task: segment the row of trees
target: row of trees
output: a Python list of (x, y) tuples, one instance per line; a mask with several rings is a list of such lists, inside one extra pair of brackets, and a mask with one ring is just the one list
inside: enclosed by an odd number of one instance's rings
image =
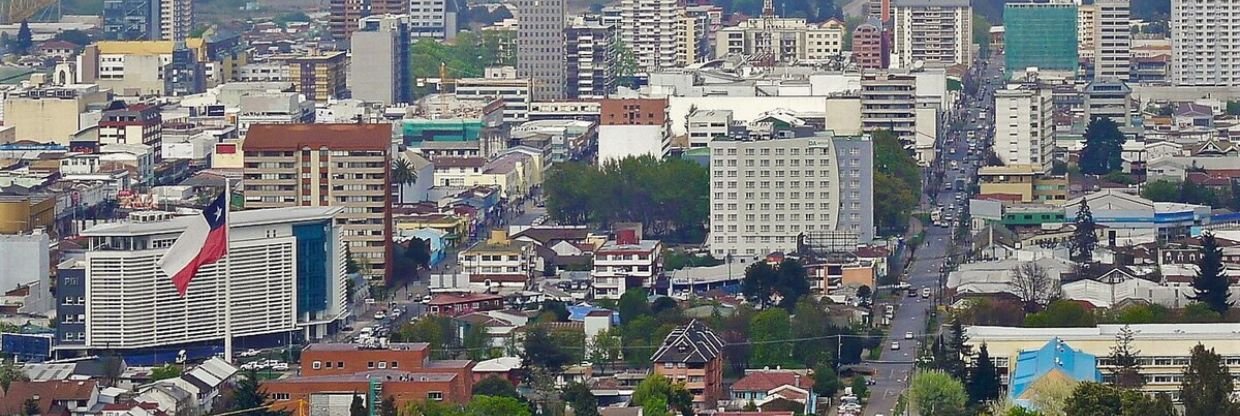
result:
[(1177, 202), (1204, 205), (1215, 207), (1226, 207), (1233, 210), (1240, 210), (1240, 184), (1232, 184), (1228, 187), (1216, 188), (1201, 186), (1189, 180), (1178, 182), (1161, 179), (1148, 182), (1142, 187), (1141, 196), (1156, 202)]
[(707, 169), (693, 162), (680, 159), (657, 159), (647, 156), (604, 163), (601, 167), (578, 162), (558, 164), (549, 172), (544, 186), (548, 214), (557, 221), (566, 224), (597, 224), (605, 227), (617, 222), (641, 222), (648, 234), (674, 240), (701, 239), (709, 211), (709, 175)]
[(874, 166), (873, 188), (882, 192), (881, 197), (874, 197), (874, 220), (880, 233), (891, 234), (903, 232), (907, 226), (910, 214), (918, 206), (921, 189), (921, 168), (892, 132), (887, 130), (880, 130), (872, 134), (874, 150)]

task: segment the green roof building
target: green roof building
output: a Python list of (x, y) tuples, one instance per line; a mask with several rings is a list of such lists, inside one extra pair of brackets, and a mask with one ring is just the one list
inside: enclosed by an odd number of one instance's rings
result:
[(1064, 72), (1076, 74), (1078, 69), (1077, 6), (1071, 3), (1006, 3), (1003, 13), (1005, 69), (1009, 78), (1015, 73), (1019, 74), (1031, 67), (1035, 67), (1040, 71)]

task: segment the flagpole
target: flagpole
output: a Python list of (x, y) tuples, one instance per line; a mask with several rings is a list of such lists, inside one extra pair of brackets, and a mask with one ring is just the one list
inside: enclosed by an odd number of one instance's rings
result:
[(224, 338), (225, 358), (228, 363), (234, 363), (234, 358), (232, 328), (231, 295), (231, 283), (232, 279), (231, 268), (231, 225), (232, 221), (231, 217), (231, 182), (230, 178), (225, 177), (225, 204), (224, 208), (225, 212), (225, 222), (224, 226), (226, 253), (224, 257), (224, 315)]

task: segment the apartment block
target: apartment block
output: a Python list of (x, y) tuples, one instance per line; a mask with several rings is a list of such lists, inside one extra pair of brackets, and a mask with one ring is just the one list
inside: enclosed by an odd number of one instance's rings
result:
[(1079, 66), (1077, 36), (1078, 30), (1076, 5), (1071, 3), (1007, 3), (1004, 7), (1004, 47), (1005, 69), (1009, 78), (1013, 73), (1023, 74), (1027, 68), (1036, 67), (1040, 71), (1045, 71), (1075, 74)]
[(288, 59), (289, 71), (290, 78), (293, 82), (294, 90), (304, 95), (306, 99), (318, 102), (325, 102), (329, 100), (342, 98), (346, 88), (348, 61), (346, 52), (340, 51), (315, 55), (299, 56)]
[(244, 191), (246, 209), (294, 206), (344, 207), (337, 220), (342, 227), (350, 253), (366, 275), (373, 279), (389, 278), (392, 253), (391, 184), (388, 173), (390, 164), (391, 128), (389, 124), (297, 124), (275, 125), (251, 125), (244, 143)]
[[(681, 58), (677, 52), (686, 48), (678, 43), (684, 37), (678, 36), (678, 26), (684, 26), (682, 9), (676, 0), (622, 0), (620, 4), (620, 27), (621, 39), (633, 55), (639, 71), (655, 71), (659, 69), (676, 67)], [(684, 30), (680, 28), (679, 32), (683, 35)]]
[(749, 141), (717, 139), (710, 142), (711, 166), (711, 229), (707, 244), (715, 258), (741, 255), (752, 258), (776, 251), (791, 252), (797, 248), (798, 236), (803, 233), (821, 231), (843, 231), (855, 233), (862, 242), (872, 240), (874, 233), (873, 206), (873, 147), (869, 136), (837, 136), (829, 130), (810, 137)]
[(594, 251), (594, 265), (591, 275), (594, 299), (618, 299), (628, 290), (634, 288), (654, 288), (663, 266), (662, 254), (664, 245), (658, 240), (645, 240), (638, 237), (634, 229), (618, 231), (614, 240), (608, 241)]
[(912, 74), (883, 71), (865, 71), (861, 78), (861, 115), (862, 131), (869, 133), (881, 130), (889, 130), (904, 142), (915, 142), (917, 113), (916, 92), (916, 77)]
[(618, 70), (618, 29), (614, 26), (586, 22), (569, 27), (564, 31), (567, 44), (566, 66), (566, 94), (568, 99), (603, 99), (616, 88), (616, 78)]
[(1077, 8), (1077, 22), (1078, 56), (1083, 60), (1093, 61), (1095, 49), (1095, 32), (1097, 24), (1098, 14), (1098, 6), (1095, 4), (1080, 4), (1076, 6)]
[(751, 18), (738, 25), (721, 29), (716, 35), (716, 56), (739, 55), (761, 57), (770, 61), (782, 63), (825, 63), (840, 59), (844, 38), (846, 31), (843, 23), (833, 20), (818, 24), (808, 23), (805, 19), (795, 18), (781, 18), (773, 19)]
[(1172, 80), (1175, 85), (1204, 86), (1240, 86), (1240, 4), (1225, 0), (1172, 0), (1171, 4)]
[(429, 38), (443, 40), (449, 40), (454, 39), (458, 29), (457, 14), (446, 0), (408, 0), (409, 8), (408, 12), (411, 19), (411, 36), (415, 38)]
[(368, 0), (329, 0), (329, 30), (333, 38), (338, 41), (344, 41), (349, 39), (352, 32), (356, 30), (360, 19), (369, 15), (370, 13)]
[(733, 114), (732, 110), (698, 110), (688, 116), (686, 131), (689, 139), (690, 148), (705, 148), (713, 140), (718, 137), (730, 137), (732, 132)]
[(366, 17), (360, 20), (358, 31), (352, 34), (349, 73), (351, 79), (348, 84), (352, 98), (369, 102), (389, 105), (411, 102), (413, 86), (411, 80), (410, 18), (406, 15), (383, 15)]
[(671, 145), (671, 121), (667, 114), (668, 99), (607, 99), (601, 100), (600, 123), (598, 130), (598, 158), (600, 162), (615, 161), (630, 157), (652, 156), (656, 158), (663, 158), (669, 153)]
[(201, 267), (182, 298), (167, 276), (155, 264), (189, 224), (202, 218), (175, 217), (165, 212), (133, 212), (128, 221), (97, 225), (82, 232), (88, 244), (84, 259), (61, 270), (80, 269), (82, 279), (65, 280), (57, 303), (83, 305), (81, 314), (58, 316), (58, 322), (81, 331), (59, 331), (58, 354), (72, 355), (102, 350), (134, 352), (164, 350), (176, 351), (176, 346), (220, 340), (226, 335), (224, 311), (231, 309), (233, 337), (283, 336), (298, 331), (314, 341), (335, 332), (348, 312), (345, 289), (345, 259), (338, 219), (340, 208), (292, 207), (274, 209), (239, 211), (228, 214), (231, 228), (228, 255), (221, 261)]
[(693, 397), (693, 406), (698, 409), (714, 409), (720, 400), (725, 399), (722, 380), (723, 366), (726, 361), (723, 349), (724, 341), (702, 322), (694, 320), (685, 325), (672, 330), (651, 357), (654, 373), (664, 376), (673, 382), (684, 383), (685, 387)]
[(852, 34), (852, 59), (858, 70), (886, 69), (889, 64), (889, 46), (882, 23), (876, 19), (872, 18), (856, 26)]
[(998, 158), (1007, 166), (1022, 165), (1030, 166), (1035, 172), (1045, 174), (1050, 172), (1054, 147), (1054, 134), (1052, 91), (1048, 88), (1039, 88), (1032, 86), (1027, 88), (1000, 90), (995, 92), (995, 135), (993, 149)]
[(972, 10), (968, 0), (892, 0), (892, 16), (894, 28), (893, 53), (896, 59), (893, 65), (900, 68), (911, 68), (915, 63), (953, 65), (959, 64), (970, 65), (972, 60), (971, 52), (972, 36)]
[(529, 79), (531, 83), (531, 97), (536, 101), (558, 100), (565, 98), (566, 59), (565, 30), (566, 25), (565, 0), (520, 0), (516, 2), (518, 19), (517, 40), (517, 73), (519, 77)]
[(27, 140), (42, 143), (52, 143), (68, 145), (72, 137), (81, 130), (93, 124), (82, 116), (91, 108), (102, 109), (109, 101), (111, 97), (108, 91), (102, 90), (96, 85), (83, 85), (79, 84), (60, 87), (23, 89), (9, 92), (4, 100), (3, 122), (5, 126), (12, 126), (15, 130), (15, 140)]
[(1114, 79), (1096, 80), (1087, 84), (1084, 90), (1085, 102), (1085, 120), (1091, 120), (1095, 117), (1106, 117), (1117, 123), (1121, 128), (1132, 125), (1131, 115), (1133, 110), (1133, 105), (1131, 97), (1131, 88), (1124, 82)]
[(1094, 41), (1094, 80), (1117, 80), (1127, 82), (1130, 78), (1131, 42), (1130, 15), (1130, 0), (1099, 0), (1094, 3), (1098, 10)]
[(188, 38), (194, 26), (194, 12), (192, 0), (158, 0), (160, 15), (160, 23), (159, 40), (174, 41), (184, 41)]
[(142, 144), (151, 146), (155, 153), (155, 163), (162, 160), (161, 150), (162, 144), (162, 119), (159, 111), (159, 107), (147, 104), (139, 103), (127, 106), (121, 105), (104, 111), (98, 125), (98, 140), (100, 145), (113, 144)]
[(486, 68), (486, 78), (464, 78), (456, 80), (456, 96), (461, 99), (484, 100), (489, 103), (494, 100), (499, 100), (503, 102), (503, 122), (515, 124), (527, 121), (532, 99), (533, 82), (529, 79), (519, 78), (512, 74), (511, 67), (506, 67), (507, 71), (498, 71), (491, 68)]

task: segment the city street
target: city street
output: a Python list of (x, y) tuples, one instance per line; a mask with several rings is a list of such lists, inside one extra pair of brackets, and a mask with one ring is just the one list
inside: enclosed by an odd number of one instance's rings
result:
[[(875, 384), (870, 389), (870, 399), (864, 411), (864, 415), (891, 415), (898, 398), (908, 387), (920, 346), (937, 336), (939, 328), (926, 328), (928, 318), (939, 292), (939, 277), (944, 266), (954, 228), (923, 224), (926, 233), (925, 239), (917, 250), (907, 270), (908, 284), (919, 294), (915, 297), (901, 296), (892, 321), (887, 338), (880, 346), (884, 349), (879, 360), (868, 363), (875, 369)], [(969, 177), (977, 175), (974, 165), (968, 162), (968, 141), (964, 130), (978, 127), (978, 111), (985, 111), (993, 117), (993, 102), (988, 91), (992, 86), (984, 82), (978, 91), (978, 98), (988, 97), (979, 101), (969, 97), (965, 98), (964, 129), (947, 129), (939, 142), (941, 167), (945, 172), (943, 183), (953, 183), (957, 177)], [(956, 219), (967, 207), (967, 195), (959, 205), (955, 200), (956, 190), (940, 189), (934, 202), (928, 196), (934, 193), (931, 186), (943, 186), (928, 180), (923, 191), (923, 210), (928, 211), (938, 206), (948, 207), (957, 204)], [(998, 58), (992, 58), (983, 73), (983, 80), (1000, 79), (1001, 54)], [(981, 141), (990, 135), (989, 130), (978, 130), (976, 141)], [(934, 295), (929, 300), (921, 297), (922, 288), (930, 288)], [(980, 147), (973, 159), (982, 161), (987, 147)], [(900, 343), (900, 350), (891, 350), (892, 343)], [(913, 340), (905, 339), (906, 333), (913, 333)], [(958, 164), (959, 169), (952, 169), (951, 162)]]

